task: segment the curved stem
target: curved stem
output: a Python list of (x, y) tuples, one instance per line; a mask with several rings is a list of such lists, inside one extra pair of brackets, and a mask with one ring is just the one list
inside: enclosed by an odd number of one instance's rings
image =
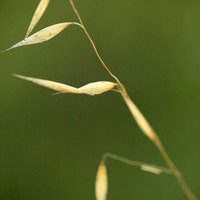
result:
[(142, 162), (138, 161), (134, 161), (126, 158), (124, 157), (122, 157), (112, 153), (105, 153), (102, 158), (102, 161), (106, 161), (109, 158), (126, 164), (129, 165), (137, 167), (140, 167), (141, 169), (142, 170), (157, 174), (165, 173), (166, 174), (172, 175), (172, 171), (168, 168), (163, 167), (152, 164)]
[(125, 87), (123, 86), (117, 77), (113, 74), (111, 72), (104, 62), (100, 55), (99, 54), (97, 49), (91, 37), (87, 31), (87, 29), (86, 29), (80, 16), (72, 0), (70, 0), (70, 3), (80, 23), (79, 25), (83, 30), (88, 38), (94, 50), (97, 57), (102, 64), (103, 66), (110, 75), (112, 77), (116, 80), (119, 85), (124, 92), (126, 95), (127, 93)]
[(132, 115), (135, 120), (142, 131), (157, 147), (168, 166), (169, 167), (176, 178), (178, 183), (189, 200), (197, 200), (197, 198), (186, 183), (180, 173), (177, 169), (175, 165), (172, 161), (168, 155), (161, 142), (161, 141), (158, 136), (144, 116), (131, 99), (128, 95), (127, 91), (123, 85), (119, 80), (108, 68), (99, 54), (97, 49), (91, 37), (87, 31), (79, 14), (73, 2), (73, 0), (69, 0), (74, 11), (79, 20), (80, 24), (76, 23), (73, 24), (79, 25), (83, 29), (91, 44), (97, 57), (102, 64), (103, 66), (110, 75), (113, 78), (117, 81), (119, 88), (119, 90)]

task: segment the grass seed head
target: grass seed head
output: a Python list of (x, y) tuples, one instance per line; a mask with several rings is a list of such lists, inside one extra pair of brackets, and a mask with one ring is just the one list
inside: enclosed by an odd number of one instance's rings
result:
[(72, 24), (74, 23), (72, 22), (63, 22), (65, 23), (60, 23), (49, 26), (43, 29), (28, 37), (14, 45), (8, 49), (6, 50), (8, 50), (22, 46), (35, 44), (45, 42), (43, 41), (47, 41), (51, 39), (61, 32), (62, 31), (67, 27)]
[(106, 200), (108, 187), (107, 172), (106, 167), (104, 162), (101, 162), (98, 168), (96, 179), (96, 183), (95, 186), (96, 186), (95, 190), (96, 200)]
[(26, 39), (28, 36), (36, 25), (44, 13), (50, 1), (51, 0), (41, 0), (37, 7), (37, 9), (36, 9), (31, 21), (31, 22), (26, 33)]
[(90, 96), (101, 94), (110, 90), (114, 87), (116, 86), (116, 84), (112, 82), (106, 81), (101, 81), (90, 83), (86, 85), (79, 88), (73, 87), (69, 85), (48, 80), (40, 79), (26, 76), (18, 75), (14, 74), (14, 76), (32, 82), (41, 86), (46, 87), (59, 92), (64, 93), (84, 94), (90, 95), (92, 95)]

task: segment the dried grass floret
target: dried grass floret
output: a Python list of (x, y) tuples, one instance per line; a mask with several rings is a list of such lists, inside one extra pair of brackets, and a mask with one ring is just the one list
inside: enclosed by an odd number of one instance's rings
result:
[(95, 190), (96, 200), (106, 200), (108, 187), (108, 182), (106, 166), (104, 162), (101, 162), (98, 168), (97, 173), (95, 185)]
[(84, 94), (93, 96), (94, 95), (102, 94), (103, 93), (109, 91), (117, 85), (118, 84), (108, 81), (100, 81), (87, 84), (79, 88), (73, 87), (72, 86), (61, 83), (60, 83), (53, 81), (41, 79), (25, 76), (14, 74), (14, 76), (32, 82), (41, 86), (49, 88), (58, 92), (65, 93)]
[(25, 39), (26, 38), (27, 38), (33, 29), (39, 21), (42, 16), (44, 13), (50, 1), (51, 0), (41, 0), (38, 5), (37, 9), (36, 9), (31, 21), (31, 22), (26, 33)]

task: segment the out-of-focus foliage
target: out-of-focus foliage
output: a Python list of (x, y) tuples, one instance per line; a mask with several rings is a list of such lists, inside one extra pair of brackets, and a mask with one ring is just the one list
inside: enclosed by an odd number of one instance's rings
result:
[[(18, 79), (10, 75), (13, 73), (53, 80), (78, 87), (87, 83), (102, 80), (111, 81), (96, 58), (90, 44), (79, 27), (71, 27), (53, 39), (44, 43), (15, 49), (1, 54), (0, 81), (1, 92), (0, 107), (0, 196), (6, 200), (18, 200), (25, 199), (34, 200), (69, 199), (73, 200), (82, 199), (94, 199), (96, 171), (102, 154), (106, 152), (112, 152), (136, 160), (153, 163), (160, 165), (165, 165), (159, 153), (152, 143), (143, 135), (132, 118), (125, 104), (119, 95), (111, 92), (93, 97), (69, 94), (64, 94), (52, 96), (52, 91)], [(168, 151), (196, 195), (200, 196), (199, 186), (200, 182), (198, 177), (200, 165), (199, 156), (200, 127), (199, 123), (200, 81), (199, 77), (200, 71), (200, 27), (199, 23), (200, 15), (200, 2), (196, 0), (187, 1), (133, 0), (116, 1), (112, 0), (107, 1), (75, 0), (76, 5), (103, 58), (113, 73), (117, 75), (125, 85), (130, 95), (143, 112), (158, 133)], [(172, 176), (164, 175), (156, 176), (110, 160), (107, 164), (109, 183), (108, 199), (118, 200), (123, 199), (186, 199), (179, 187)], [(39, 1), (10, 1), (0, 0), (1, 51), (5, 49), (23, 38), (37, 5)], [(76, 18), (69, 4), (63, 0), (58, 1), (51, 1), (44, 15), (32, 33), (50, 25), (65, 21), (75, 21)]]

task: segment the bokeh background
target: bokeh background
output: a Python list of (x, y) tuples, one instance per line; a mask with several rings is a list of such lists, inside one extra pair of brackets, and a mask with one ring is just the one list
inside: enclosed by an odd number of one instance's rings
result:
[[(94, 185), (97, 167), (104, 152), (110, 152), (133, 159), (165, 166), (163, 159), (155, 147), (140, 131), (119, 94), (111, 92), (98, 96), (92, 97), (69, 94), (52, 96), (53, 91), (16, 78), (10, 75), (14, 73), (57, 81), (75, 86), (80, 86), (93, 81), (104, 80), (111, 80), (97, 59), (89, 42), (79, 27), (70, 27), (53, 39), (45, 43), (17, 49), (1, 54), (0, 85), (0, 198), (6, 200), (34, 200), (95, 199), (94, 192)], [(111, 70), (125, 85), (130, 95), (157, 131), (171, 157), (175, 162), (196, 195), (200, 198), (200, 161), (199, 157), (200, 149), (200, 125), (199, 121), (200, 105), (199, 80), (200, 68), (200, 0), (165, 1), (155, 0), (95, 0), (75, 0), (76, 5), (105, 62)], [(175, 199), (187, 199), (177, 184), (173, 176), (163, 175), (159, 176), (144, 172), (139, 169), (110, 160), (107, 163), (109, 179), (109, 188), (108, 199), (122, 200), (139, 199), (160, 199), (164, 200)], [(0, 46), (2, 51), (23, 39), (35, 9), (39, 1), (11, 0), (0, 0), (0, 25), (1, 29)], [(34, 31), (39, 30), (49, 25), (66, 21), (78, 21), (67, 0), (52, 1), (45, 14)]]

